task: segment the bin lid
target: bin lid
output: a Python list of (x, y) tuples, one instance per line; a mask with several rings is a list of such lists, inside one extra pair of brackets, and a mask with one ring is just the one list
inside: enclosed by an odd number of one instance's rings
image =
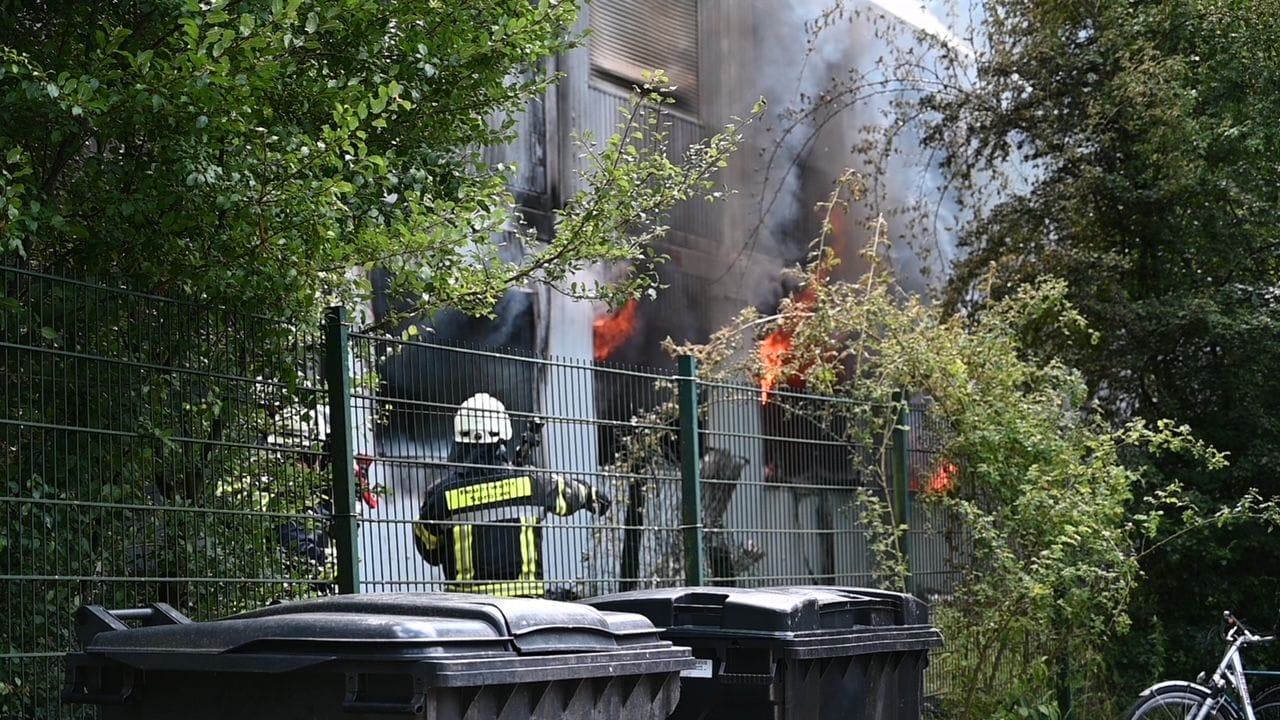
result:
[[(192, 622), (164, 604), (153, 605), (151, 615), (135, 610), (113, 613), (98, 606), (83, 606), (76, 614), (84, 654), (110, 658), (138, 668), (203, 670), (288, 671), (339, 659), (362, 662), (457, 661), (507, 660), (535, 656), (604, 653), (634, 657), (682, 656), (674, 669), (687, 665), (688, 652), (670, 654), (672, 644), (661, 639), (651, 622), (639, 615), (604, 611), (578, 604), (537, 599), (497, 598), (440, 593), (409, 593), (336, 596), (289, 602), (207, 622)], [(147, 621), (142, 627), (128, 627), (119, 618), (126, 615)]]
[(663, 636), (680, 644), (697, 645), (698, 638), (709, 640), (759, 641), (759, 645), (777, 648), (790, 654), (827, 655), (918, 649), (941, 646), (941, 632), (927, 624), (927, 604), (908, 594), (852, 587), (791, 586), (766, 588), (688, 587), (633, 591), (586, 599), (581, 602), (600, 609), (639, 613), (664, 630)]

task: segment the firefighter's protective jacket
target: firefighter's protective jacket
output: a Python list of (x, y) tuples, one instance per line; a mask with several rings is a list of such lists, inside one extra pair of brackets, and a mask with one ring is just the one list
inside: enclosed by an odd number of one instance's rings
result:
[[(544, 597), (541, 556), (542, 522), (548, 511), (564, 517), (584, 509), (603, 512), (609, 501), (588, 485), (566, 478), (546, 476), (530, 469), (511, 466), (499, 455), (495, 465), (483, 467), (460, 467), (427, 490), (414, 531), (416, 551), (430, 564), (442, 566), (451, 591), (514, 597)], [(473, 454), (468, 460), (474, 462), (483, 459)]]

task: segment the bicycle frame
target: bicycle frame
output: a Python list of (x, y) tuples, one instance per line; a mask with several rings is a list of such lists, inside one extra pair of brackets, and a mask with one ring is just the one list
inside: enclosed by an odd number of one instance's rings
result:
[(1241, 701), (1238, 710), (1242, 711), (1245, 720), (1257, 720), (1254, 713), (1243, 662), (1241, 658), (1241, 651), (1244, 646), (1263, 639), (1241, 628), (1240, 634), (1234, 638), (1220, 663), (1209, 680), (1208, 685), (1213, 695), (1217, 696), (1217, 701), (1205, 702), (1192, 720), (1205, 720), (1223, 702), (1231, 702), (1225, 690), (1229, 684)]
[(1280, 679), (1280, 670), (1256, 670), (1246, 669), (1244, 672), (1246, 678), (1253, 679), (1257, 679), (1276, 680)]
[[(1251, 631), (1228, 612), (1222, 613), (1227, 628), (1223, 638), (1229, 643), (1222, 659), (1211, 675), (1201, 672), (1194, 682), (1178, 681), (1166, 681), (1157, 683), (1144, 690), (1128, 714), (1129, 720), (1145, 720), (1149, 712), (1166, 706), (1181, 705), (1187, 713), (1183, 720), (1207, 720), (1212, 717), (1224, 717), (1230, 720), (1258, 720), (1248, 682), (1249, 677), (1274, 677), (1280, 674), (1273, 671), (1250, 671), (1245, 669), (1242, 653), (1244, 647), (1275, 640), (1275, 636), (1261, 636)], [(1265, 689), (1259, 695), (1263, 711), (1275, 711), (1280, 704), (1279, 684)], [(1161, 697), (1170, 697), (1169, 701), (1162, 701)]]
[[(1250, 631), (1233, 617), (1230, 612), (1225, 612), (1224, 617), (1230, 628), (1226, 634), (1230, 643), (1221, 661), (1206, 683), (1203, 673), (1196, 680), (1209, 694), (1209, 699), (1200, 707), (1192, 720), (1205, 720), (1225, 702), (1230, 706), (1236, 716), (1243, 716), (1243, 720), (1257, 720), (1248, 684), (1248, 677), (1272, 674), (1265, 671), (1246, 671), (1242, 657), (1242, 651), (1245, 646), (1275, 640), (1274, 636), (1260, 636)], [(1232, 702), (1228, 686), (1240, 700), (1239, 706)]]

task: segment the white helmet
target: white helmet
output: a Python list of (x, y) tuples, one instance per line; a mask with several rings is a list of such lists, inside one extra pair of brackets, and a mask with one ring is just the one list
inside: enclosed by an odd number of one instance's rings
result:
[(459, 443), (476, 443), (485, 444), (508, 441), (512, 434), (511, 424), (503, 403), (487, 393), (479, 393), (469, 398), (461, 404), (454, 418), (454, 440)]

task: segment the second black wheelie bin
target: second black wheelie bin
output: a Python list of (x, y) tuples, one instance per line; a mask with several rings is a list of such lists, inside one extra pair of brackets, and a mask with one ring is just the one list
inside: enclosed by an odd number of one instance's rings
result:
[(600, 611), (579, 604), (532, 599), (505, 599), (437, 593), (337, 596), (275, 605), (212, 622), (193, 622), (165, 604), (119, 612), (86, 605), (76, 613), (82, 651), (68, 655), (64, 701), (97, 705), (102, 720), (147, 720), (152, 718), (301, 720), (418, 718), (434, 720), (654, 720), (666, 718), (679, 699), (679, 672), (694, 666), (688, 650), (659, 639), (651, 623), (639, 615)]
[(942, 646), (941, 632), (928, 624), (928, 605), (910, 595), (870, 589), (843, 587), (795, 586), (770, 588), (688, 587), (619, 593), (581, 601), (600, 609), (641, 613), (662, 630), (662, 638), (691, 648), (700, 665), (683, 673), (681, 698), (671, 720), (919, 720), (923, 708), (923, 675), (930, 649)]

